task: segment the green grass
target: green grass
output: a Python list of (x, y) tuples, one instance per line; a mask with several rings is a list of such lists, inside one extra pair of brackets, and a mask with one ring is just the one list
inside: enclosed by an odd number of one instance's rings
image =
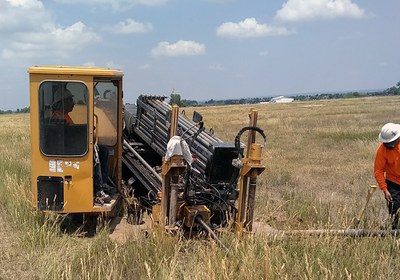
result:
[[(16, 241), (20, 253), (14, 253), (16, 262), (28, 264), (34, 278), (45, 279), (386, 279), (398, 279), (397, 272), (400, 268), (400, 241), (396, 238), (354, 238), (335, 236), (299, 236), (282, 239), (272, 239), (257, 235), (238, 238), (232, 234), (223, 235), (222, 242), (231, 250), (228, 255), (213, 242), (204, 240), (186, 240), (172, 237), (156, 232), (149, 235), (132, 235), (125, 244), (109, 239), (107, 228), (102, 229), (94, 238), (84, 238), (79, 234), (62, 234), (54, 217), (43, 217), (33, 212), (31, 207), (30, 168), (29, 115), (0, 115), (0, 123), (0, 215), (4, 215), (13, 230), (11, 238)], [(399, 122), (399, 112), (400, 98), (395, 97), (366, 98), (272, 104), (253, 105), (259, 112), (258, 125), (268, 134), (268, 144), (263, 150), (263, 159), (266, 169), (258, 178), (255, 219), (267, 223), (276, 229), (322, 229), (326, 228), (343, 229), (351, 227), (360, 209), (364, 204), (369, 184), (376, 184), (373, 175), (373, 159), (378, 144), (377, 136), (382, 125), (388, 121)], [(204, 115), (205, 128), (213, 127), (216, 135), (226, 141), (232, 141), (241, 128), (248, 125), (249, 106), (235, 106), (194, 108)], [(361, 225), (375, 230), (387, 225), (387, 214), (381, 190), (377, 190), (371, 200)], [(26, 276), (26, 266), (15, 266), (14, 276)], [(0, 279), (7, 277), (10, 273), (3, 274), (0, 268)], [(186, 112), (189, 117), (193, 108), (186, 108)], [(245, 133), (241, 142), (247, 142)]]

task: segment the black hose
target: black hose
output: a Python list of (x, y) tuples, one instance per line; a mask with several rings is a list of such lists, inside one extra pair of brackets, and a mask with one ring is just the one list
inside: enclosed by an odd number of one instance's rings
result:
[(268, 142), (267, 141), (266, 135), (265, 135), (263, 130), (258, 127), (254, 127), (250, 126), (249, 127), (245, 127), (240, 130), (235, 138), (235, 147), (238, 151), (241, 156), (243, 157), (243, 155), (240, 148), (240, 138), (242, 134), (246, 131), (250, 130), (255, 131), (259, 133), (260, 133), (264, 140), (264, 143)]
[[(235, 138), (234, 142), (235, 144), (235, 149), (237, 150), (238, 154), (238, 158), (239, 160), (244, 157), (244, 156), (241, 150), (240, 143), (240, 138), (243, 133), (249, 130), (255, 131), (259, 133), (260, 133), (264, 140), (264, 146), (267, 141), (267, 138), (263, 130), (258, 127), (257, 127), (247, 126), (249, 127), (245, 127), (240, 130)], [(236, 168), (232, 175), (230, 182), (232, 185), (236, 185), (238, 180), (240, 176), (240, 168)]]

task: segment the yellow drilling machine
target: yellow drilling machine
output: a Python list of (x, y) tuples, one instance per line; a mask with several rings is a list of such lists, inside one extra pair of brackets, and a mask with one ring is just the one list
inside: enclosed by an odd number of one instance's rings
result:
[[(153, 225), (169, 229), (178, 229), (188, 232), (205, 232), (214, 237), (214, 231), (219, 228), (230, 228), (239, 233), (252, 230), (257, 177), (265, 169), (261, 161), (262, 147), (266, 139), (264, 132), (257, 125), (257, 111), (252, 109), (249, 115), (249, 125), (240, 130), (232, 143), (223, 141), (205, 129), (201, 114), (195, 111), (191, 120), (177, 106), (168, 104), (163, 96), (140, 95), (135, 104), (123, 104), (123, 71), (93, 67), (36, 66), (29, 68), (30, 86), (32, 175), (33, 206), (37, 211), (67, 214), (101, 215), (111, 217), (120, 214), (124, 204), (133, 223), (141, 223), (143, 213), (150, 214)], [(248, 136), (246, 146), (241, 141), (241, 135), (246, 132)], [(262, 136), (261, 144), (256, 143), (257, 134)]]

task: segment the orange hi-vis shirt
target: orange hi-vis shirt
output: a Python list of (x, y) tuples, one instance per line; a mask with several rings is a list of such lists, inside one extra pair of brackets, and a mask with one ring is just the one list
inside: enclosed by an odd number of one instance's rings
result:
[(381, 143), (378, 148), (375, 159), (374, 168), (374, 175), (379, 187), (383, 191), (387, 191), (387, 185), (385, 179), (400, 185), (400, 145), (396, 145), (395, 149), (388, 149)]
[(64, 118), (67, 123), (70, 124), (74, 124), (73, 120), (71, 118), (68, 114), (64, 114)]
[(70, 116), (66, 113), (65, 113), (58, 111), (54, 111), (53, 116), (52, 118), (54, 119), (65, 120), (66, 123), (72, 125), (70, 124), (74, 124), (74, 123)]

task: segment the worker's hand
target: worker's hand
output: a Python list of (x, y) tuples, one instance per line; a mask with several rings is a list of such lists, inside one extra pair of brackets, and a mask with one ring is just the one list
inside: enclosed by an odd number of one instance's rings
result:
[(385, 198), (388, 202), (392, 202), (392, 200), (393, 202), (392, 197), (389, 191), (387, 190), (385, 191), (384, 192)]

